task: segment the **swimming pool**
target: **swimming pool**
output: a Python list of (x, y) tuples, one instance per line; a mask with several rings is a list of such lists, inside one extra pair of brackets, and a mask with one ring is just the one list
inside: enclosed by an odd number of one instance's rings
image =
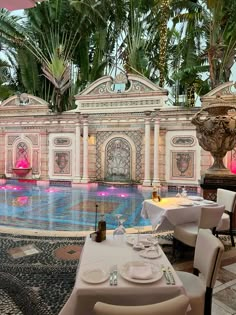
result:
[(115, 214), (122, 214), (126, 219), (124, 226), (128, 228), (137, 225), (148, 226), (151, 222), (140, 217), (140, 213), (143, 200), (151, 197), (151, 188), (144, 188), (141, 186), (118, 186), (94, 184), (80, 185), (76, 188), (51, 186), (47, 187), (25, 184), (8, 184), (0, 186), (0, 225), (5, 226), (18, 228), (57, 231), (88, 231), (94, 229), (95, 221), (96, 206), (97, 204), (98, 214), (104, 211), (106, 217), (107, 229), (114, 229), (117, 225)]

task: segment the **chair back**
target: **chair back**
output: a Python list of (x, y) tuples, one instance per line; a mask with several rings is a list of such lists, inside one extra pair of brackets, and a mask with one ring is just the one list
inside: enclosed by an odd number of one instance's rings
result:
[(224, 247), (221, 241), (211, 233), (209, 233), (209, 230), (204, 229), (200, 229), (198, 235), (195, 250), (194, 258), (194, 262), (193, 266), (202, 273), (206, 284), (206, 287), (213, 288), (215, 284), (219, 268), (220, 268), (221, 260), (224, 251)]
[(199, 230), (200, 228), (205, 229), (211, 229), (216, 228), (219, 223), (225, 209), (225, 206), (223, 205), (219, 206), (203, 207), (201, 209), (201, 214), (198, 226)]
[(138, 306), (127, 306), (113, 305), (100, 302), (97, 302), (94, 307), (94, 311), (96, 315), (160, 315), (185, 315), (187, 311), (189, 304), (189, 299), (186, 295), (181, 295), (174, 298), (163, 302), (154, 304)]
[(217, 191), (217, 199), (216, 201), (218, 205), (223, 205), (225, 206), (225, 210), (230, 212), (234, 212), (234, 210), (236, 203), (236, 192), (224, 189), (218, 188)]

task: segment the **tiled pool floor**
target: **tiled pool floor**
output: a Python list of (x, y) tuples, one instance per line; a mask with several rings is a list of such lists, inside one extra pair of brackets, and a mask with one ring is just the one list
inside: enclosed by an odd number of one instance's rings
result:
[(139, 186), (118, 186), (93, 184), (81, 185), (75, 188), (67, 187), (43, 187), (29, 185), (9, 184), (0, 186), (0, 224), (2, 229), (16, 228), (27, 230), (44, 230), (52, 232), (58, 231), (77, 232), (93, 230), (95, 225), (96, 207), (97, 204), (98, 218), (101, 211), (105, 213), (108, 231), (114, 229), (117, 225), (116, 214), (122, 214), (126, 220), (124, 224), (127, 229), (136, 225), (149, 226), (149, 220), (145, 220), (140, 217), (140, 213), (143, 200), (151, 197), (152, 189)]

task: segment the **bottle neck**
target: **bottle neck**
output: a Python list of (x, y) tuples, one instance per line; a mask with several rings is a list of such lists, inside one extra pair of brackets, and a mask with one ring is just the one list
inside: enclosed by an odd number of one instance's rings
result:
[(103, 214), (101, 214), (100, 219), (100, 221), (105, 221), (105, 215)]

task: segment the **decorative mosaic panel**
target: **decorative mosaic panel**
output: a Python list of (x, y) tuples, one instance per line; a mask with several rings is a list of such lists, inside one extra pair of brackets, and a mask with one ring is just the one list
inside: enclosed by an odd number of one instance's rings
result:
[(6, 168), (8, 173), (11, 173), (12, 171), (13, 166), (12, 161), (12, 149), (8, 149), (10, 150), (7, 150), (7, 166)]
[(27, 163), (27, 167), (28, 167), (30, 163), (29, 162), (29, 149), (26, 143), (22, 141), (17, 144), (16, 151), (16, 167), (18, 167), (17, 164), (18, 162), (25, 161)]
[(105, 172), (105, 180), (110, 181), (130, 181), (131, 179), (131, 149), (130, 145), (127, 140), (124, 139), (120, 137), (116, 137), (109, 141), (106, 147), (106, 152), (105, 156), (106, 158), (105, 163), (106, 167)]
[(32, 171), (34, 174), (38, 174), (39, 172), (39, 161), (38, 156), (39, 154), (38, 150), (34, 150), (33, 152), (33, 156), (32, 161), (33, 159), (32, 167)]
[(10, 135), (12, 136), (9, 135), (7, 139), (7, 143), (8, 145), (12, 145), (15, 141), (16, 139), (21, 138), (17, 135)]
[(54, 164), (53, 171), (54, 175), (63, 175), (61, 174), (67, 175), (71, 175), (71, 152), (69, 151), (54, 151)]
[(26, 134), (25, 137), (29, 139), (33, 145), (38, 145), (39, 143), (39, 138), (37, 134)]
[(195, 174), (194, 173), (194, 151), (172, 151), (171, 154), (171, 178), (174, 179), (194, 179)]
[(109, 131), (99, 131), (101, 132), (97, 132), (96, 151), (96, 162), (97, 160), (96, 167), (96, 176), (97, 180), (104, 180), (102, 177), (101, 153), (101, 149), (104, 142), (110, 137), (114, 134), (117, 136), (118, 134), (122, 138), (124, 135), (130, 138), (131, 138), (135, 145), (136, 149), (136, 161), (135, 176), (135, 180), (137, 181), (141, 181), (142, 169), (142, 162), (141, 158), (142, 148), (142, 141), (143, 137), (141, 132), (139, 131), (119, 131), (121, 132), (113, 131), (115, 132)]

